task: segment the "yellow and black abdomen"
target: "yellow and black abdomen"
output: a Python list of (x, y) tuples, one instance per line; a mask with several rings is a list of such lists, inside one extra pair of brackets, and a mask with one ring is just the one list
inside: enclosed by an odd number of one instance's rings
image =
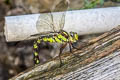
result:
[(39, 64), (40, 63), (39, 56), (39, 49), (38, 51), (40, 43), (43, 42), (57, 43), (63, 43), (68, 42), (68, 39), (63, 36), (64, 35), (58, 34), (56, 35), (50, 35), (38, 38), (34, 43), (33, 47), (34, 49), (34, 62), (35, 64)]
[(43, 43), (44, 42), (57, 43), (61, 43), (68, 42), (68, 39), (63, 36), (60, 34), (56, 35), (48, 36), (42, 38)]

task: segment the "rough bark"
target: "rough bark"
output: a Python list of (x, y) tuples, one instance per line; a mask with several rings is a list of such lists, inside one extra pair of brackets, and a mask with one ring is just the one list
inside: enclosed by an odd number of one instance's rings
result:
[(28, 71), (23, 72), (12, 78), (10, 80), (47, 80), (59, 80), (69, 80), (71, 79), (78, 80), (76, 79), (81, 80), (101, 80), (116, 79), (114, 80), (120, 79), (120, 26), (119, 26), (107, 32), (94, 39), (88, 41), (81, 49), (82, 50), (73, 50), (73, 51), (75, 55), (72, 54), (68, 52), (64, 53), (61, 57), (63, 62), (63, 64), (60, 68), (59, 65), (59, 59), (58, 57), (41, 65), (41, 64), (36, 66), (32, 68), (27, 70)]

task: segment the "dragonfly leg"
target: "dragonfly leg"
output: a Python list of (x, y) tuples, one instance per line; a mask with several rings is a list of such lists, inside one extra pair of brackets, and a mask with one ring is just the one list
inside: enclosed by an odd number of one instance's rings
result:
[(69, 44), (70, 51), (73, 55), (72, 49), (72, 45), (70, 41)]
[(71, 52), (73, 56), (74, 55), (74, 56), (79, 58), (79, 55), (77, 55), (73, 53), (72, 48), (73, 47), (74, 48), (71, 42), (69, 42), (70, 54)]
[(81, 50), (81, 48), (85, 47), (91, 44), (87, 43), (88, 42), (80, 42), (80, 46), (77, 47), (73, 45), (73, 44), (72, 42), (72, 46), (74, 49)]
[(63, 50), (67, 45), (67, 43), (63, 44), (62, 44), (60, 48), (59, 58), (60, 62), (60, 68), (62, 65), (61, 54)]
[(80, 48), (75, 47), (71, 42), (71, 46), (75, 49), (80, 50)]

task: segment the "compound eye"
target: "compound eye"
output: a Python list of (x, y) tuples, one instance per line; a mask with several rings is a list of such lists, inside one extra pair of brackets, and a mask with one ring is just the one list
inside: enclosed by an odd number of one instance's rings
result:
[(74, 36), (73, 32), (70, 32), (71, 37), (73, 37)]

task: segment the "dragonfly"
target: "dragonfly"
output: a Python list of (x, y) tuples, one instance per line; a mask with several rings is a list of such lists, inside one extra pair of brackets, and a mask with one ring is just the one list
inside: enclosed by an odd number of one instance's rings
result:
[[(59, 55), (60, 65), (62, 64), (61, 55), (64, 49), (67, 45), (68, 43), (69, 45), (70, 51), (72, 54), (72, 46), (74, 49), (73, 43), (78, 41), (78, 34), (75, 32), (70, 32), (68, 33), (67, 31), (63, 30), (65, 23), (65, 17), (67, 9), (68, 11), (69, 6), (68, 2), (67, 4), (63, 5), (66, 6), (66, 11), (65, 11), (61, 12), (61, 15), (57, 15), (59, 14), (56, 15), (60, 17), (59, 18), (58, 24), (56, 27), (54, 20), (55, 22), (54, 17), (54, 13), (51, 12), (55, 12), (53, 10), (53, 8), (52, 8), (50, 13), (44, 13), (40, 15), (37, 25), (37, 29), (40, 30), (41, 30), (41, 27), (43, 27), (47, 29), (47, 28), (51, 28), (49, 29), (53, 30), (53, 32), (47, 31), (45, 32), (47, 33), (41, 34), (37, 34), (31, 35), (32, 37), (35, 36), (40, 36), (37, 38), (38, 39), (34, 41), (33, 47), (34, 63), (36, 65), (40, 63), (39, 54), (39, 47), (41, 42), (57, 43), (60, 43), (61, 45)], [(56, 29), (57, 27), (57, 31)]]

